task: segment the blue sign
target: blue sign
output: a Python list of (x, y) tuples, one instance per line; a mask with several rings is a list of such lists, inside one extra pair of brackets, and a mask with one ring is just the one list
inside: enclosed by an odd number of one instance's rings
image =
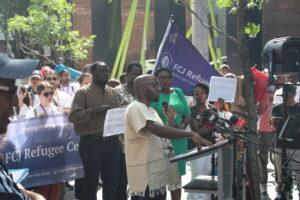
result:
[(44, 117), (17, 120), (10, 123), (8, 127), (7, 139), (5, 143), (1, 145), (0, 153), (2, 153), (5, 157), (4, 162), (8, 169), (30, 168), (30, 171), (27, 177), (22, 182), (23, 187), (29, 187), (45, 185), (61, 182), (72, 179), (78, 178), (83, 176), (83, 168), (79, 154), (79, 136), (75, 135), (73, 125), (69, 123), (67, 118), (62, 115), (58, 115), (54, 116)]
[(197, 84), (202, 83), (209, 86), (210, 78), (212, 76), (220, 76), (219, 72), (213, 68), (201, 54), (197, 50), (185, 37), (178, 29), (172, 20), (170, 20), (165, 34), (162, 42), (160, 46), (156, 60), (154, 72), (161, 68), (168, 68), (172, 73), (173, 79), (172, 86), (181, 88), (185, 94), (191, 96), (192, 94), (192, 88)]

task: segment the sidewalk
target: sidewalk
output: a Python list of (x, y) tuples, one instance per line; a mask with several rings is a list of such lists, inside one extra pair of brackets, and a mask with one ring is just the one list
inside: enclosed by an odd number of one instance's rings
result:
[[(276, 195), (275, 189), (276, 185), (275, 181), (275, 177), (274, 168), (270, 161), (269, 163), (268, 168), (269, 173), (268, 188), (268, 193), (271, 199), (275, 199)], [(187, 173), (183, 178), (182, 180), (183, 184), (184, 185), (189, 182), (191, 177), (189, 165), (187, 165)], [(75, 198), (74, 194), (74, 190), (70, 191), (71, 190), (67, 190), (65, 194), (65, 200), (74, 200)], [(294, 187), (293, 198), (294, 200), (298, 199), (298, 192), (296, 191), (296, 187)], [(184, 190), (183, 189), (182, 196), (181, 200), (187, 200), (187, 197), (188, 193), (184, 192)], [(102, 200), (102, 190), (99, 190), (97, 194), (98, 198), (98, 200)], [(168, 192), (167, 196), (167, 200), (171, 200), (170, 194)], [(71, 184), (74, 184), (74, 181), (72, 181)]]

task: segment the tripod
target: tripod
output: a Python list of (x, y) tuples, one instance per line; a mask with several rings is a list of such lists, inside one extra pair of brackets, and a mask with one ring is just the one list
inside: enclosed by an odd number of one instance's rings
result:
[[(258, 143), (244, 136), (245, 134), (250, 133), (254, 134), (259, 136), (250, 130), (246, 131), (226, 130), (226, 136), (233, 146), (234, 150), (233, 167), (234, 165), (233, 172), (232, 195), (231, 199), (240, 200), (240, 199), (246, 200), (246, 185), (247, 179), (246, 181), (247, 171), (246, 165), (247, 161), (246, 152), (248, 143), (252, 143), (275, 154), (281, 155), (281, 152), (278, 152), (268, 147)], [(235, 165), (235, 160), (236, 154), (237, 148), (236, 150), (237, 142), (239, 140), (243, 141), (244, 145), (243, 146), (243, 155), (242, 164), (243, 168), (242, 183), (242, 198), (240, 198), (239, 193), (238, 195), (239, 188), (237, 182), (236, 170)], [(300, 161), (290, 158), (289, 160), (300, 164)]]
[(281, 175), (279, 185), (279, 189), (278, 194), (279, 192), (279, 198), (278, 196), (277, 200), (285, 200), (290, 197), (287, 197), (289, 189), (290, 191), (288, 181), (289, 183), (289, 178), (286, 170), (288, 162), (287, 161), (287, 154), (286, 150), (287, 148), (286, 144), (288, 140), (288, 137), (285, 130), (288, 128), (287, 124), (288, 124), (290, 117), (289, 118), (290, 113), (288, 113), (289, 107), (288, 102), (288, 98), (292, 98), (288, 95), (291, 95), (292, 87), (294, 87), (298, 84), (283, 84), (282, 90), (283, 104), (283, 120), (284, 124), (281, 128), (280, 134), (278, 138), (278, 140), (282, 143), (281, 154)]

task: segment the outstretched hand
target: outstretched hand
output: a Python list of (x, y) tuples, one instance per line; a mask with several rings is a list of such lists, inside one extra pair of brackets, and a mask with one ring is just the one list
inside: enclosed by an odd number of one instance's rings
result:
[(213, 146), (213, 144), (209, 141), (203, 138), (199, 135), (197, 133), (193, 132), (193, 135), (192, 133), (191, 139), (197, 147), (198, 150), (200, 151), (202, 148), (202, 146)]

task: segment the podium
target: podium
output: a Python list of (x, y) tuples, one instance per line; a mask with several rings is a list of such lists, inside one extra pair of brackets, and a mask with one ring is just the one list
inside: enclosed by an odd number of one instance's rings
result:
[(233, 171), (233, 147), (229, 144), (227, 140), (217, 144), (212, 147), (204, 147), (201, 151), (195, 150), (190, 151), (187, 153), (178, 155), (172, 158), (171, 157), (171, 162), (175, 162), (180, 160), (189, 161), (196, 160), (214, 153), (217, 153), (217, 160), (218, 166), (217, 168), (218, 176), (213, 176), (199, 175), (193, 178), (190, 182), (183, 186), (184, 190), (190, 193), (200, 193), (217, 194), (219, 200), (225, 200), (232, 199)]

